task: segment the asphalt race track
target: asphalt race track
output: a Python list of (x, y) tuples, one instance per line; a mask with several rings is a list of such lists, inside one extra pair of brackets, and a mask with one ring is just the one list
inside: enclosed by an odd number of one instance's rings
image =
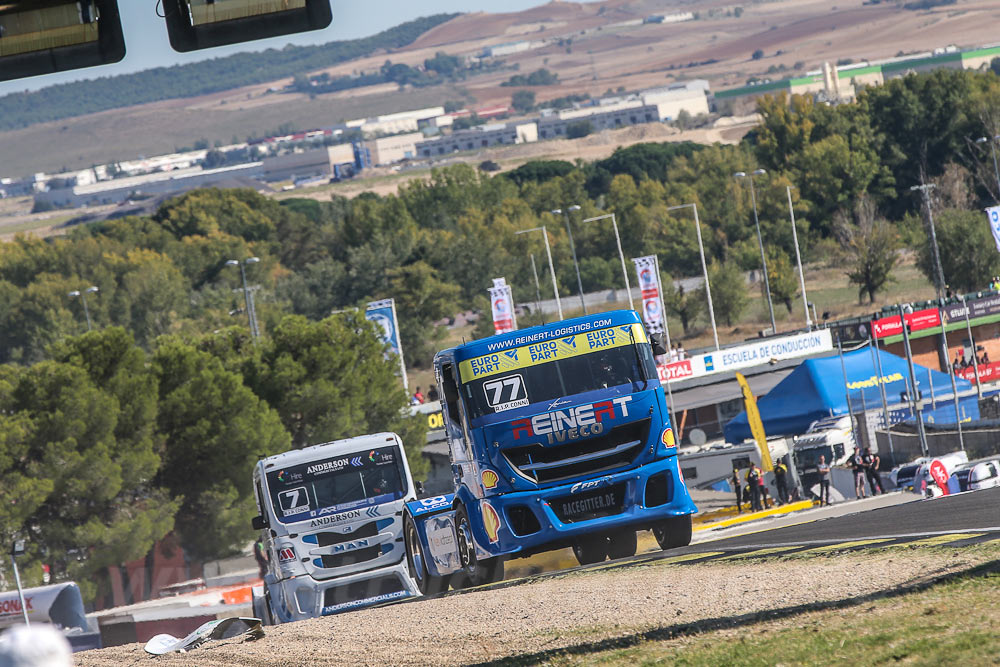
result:
[[(748, 532), (737, 536), (705, 541), (687, 547), (641, 554), (625, 559), (543, 573), (522, 578), (506, 580), (483, 588), (515, 586), (546, 578), (584, 570), (626, 568), (648, 562), (665, 560), (676, 564), (694, 564), (735, 557), (750, 558), (758, 556), (789, 555), (814, 550), (839, 551), (910, 544), (964, 546), (1000, 539), (1000, 487), (928, 500), (920, 500), (817, 520), (804, 517), (801, 523), (770, 529), (763, 525), (747, 524)], [(465, 591), (452, 591), (443, 595), (460, 595)]]
[(723, 550), (756, 546), (773, 546), (812, 543), (830, 543), (890, 537), (926, 537), (930, 535), (968, 531), (997, 533), (994, 537), (1000, 537), (1000, 486), (990, 489), (927, 500), (917, 501), (841, 516), (706, 542), (682, 549), (672, 550), (670, 554), (708, 550)]

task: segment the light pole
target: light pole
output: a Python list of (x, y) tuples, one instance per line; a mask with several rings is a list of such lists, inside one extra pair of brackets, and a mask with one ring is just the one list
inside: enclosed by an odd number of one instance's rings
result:
[(259, 330), (257, 324), (253, 297), (250, 290), (247, 285), (245, 267), (246, 265), (258, 263), (260, 261), (258, 257), (253, 256), (245, 259), (241, 263), (239, 260), (231, 259), (226, 262), (226, 266), (239, 266), (240, 269), (249, 327), (251, 332), (251, 336), (255, 342), (259, 339)]
[(558, 290), (551, 253), (547, 235), (547, 231), (545, 226), (542, 226), (534, 228), (516, 231), (515, 234), (516, 235), (537, 231), (542, 231), (550, 270), (555, 299), (560, 320), (564, 319), (560, 300)]
[(716, 349), (719, 350), (720, 346), (717, 332), (716, 323), (707, 267), (705, 252), (696, 203), (668, 206), (667, 211), (676, 210), (689, 207), (692, 208), (694, 217), (705, 284), (707, 301)]
[(921, 191), (924, 204), (926, 205), (934, 260), (935, 262), (935, 279), (937, 296), (939, 300), (943, 298), (944, 288), (945, 283), (936, 236), (935, 227), (930, 199), (929, 191), (937, 186), (933, 184), (922, 184), (911, 186), (910, 191)]
[(537, 272), (536, 265), (533, 253), (528, 256), (530, 256), (532, 271), (534, 279), (534, 283), (536, 288), (536, 301), (535, 303), (537, 312), (540, 312), (540, 287)]
[(615, 213), (610, 213), (583, 220), (584, 223), (610, 218), (613, 226), (618, 250), (621, 262), (629, 304), (630, 310), (634, 310), (634, 305), (623, 252), (621, 244), (620, 237), (616, 222)]
[(91, 293), (95, 293), (99, 291), (98, 286), (91, 286), (81, 291), (79, 290), (75, 290), (68, 293), (69, 297), (80, 297), (82, 301), (86, 319), (88, 332), (92, 331), (92, 324), (86, 299), (86, 294)]
[(561, 209), (554, 209), (550, 212), (554, 215), (564, 214), (568, 236), (578, 284), (579, 298), (584, 314), (588, 314), (584, 298), (581, 276), (572, 233), (569, 213), (582, 209), (579, 205), (572, 205), (567, 208), (565, 212)]
[(798, 241), (791, 194), (791, 189), (795, 186), (787, 185), (786, 192), (788, 200), (792, 231), (793, 235), (793, 243), (795, 248), (796, 258), (800, 280), (800, 287), (805, 311), (807, 328), (811, 330), (812, 325), (806, 293), (803, 270)]
[(769, 280), (765, 254), (763, 246), (755, 197), (755, 191), (753, 181), (753, 175), (766, 175), (765, 169), (758, 169), (749, 174), (742, 172), (736, 172), (733, 176), (737, 179), (745, 177), (749, 179), (756, 230), (761, 257), (763, 274), (772, 330), (772, 334), (776, 333), (776, 325), (772, 300), (769, 285)]
[(979, 144), (989, 142), (991, 147), (992, 156), (994, 165), (995, 175), (998, 187), (998, 196), (1000, 196), (1000, 168), (998, 168), (997, 156), (995, 148), (996, 142), (1000, 137), (1000, 135), (996, 135), (991, 138), (985, 137), (986, 136), (976, 139), (976, 143)]
[(910, 345), (909, 338), (909, 326), (905, 319), (904, 307), (900, 303), (898, 310), (901, 322), (905, 354), (908, 366), (910, 381), (908, 395), (912, 400), (913, 408), (917, 423), (919, 440), (921, 445), (921, 453), (924, 457), (928, 456), (928, 447), (926, 434), (921, 414), (921, 402), (920, 397), (917, 391), (917, 384)]
[(22, 615), (26, 626), (30, 625), (26, 609), (26, 604), (16, 562), (16, 557), (24, 554), (25, 548), (25, 544), (24, 540), (16, 540), (13, 544), (10, 553), (11, 561), (17, 589)]

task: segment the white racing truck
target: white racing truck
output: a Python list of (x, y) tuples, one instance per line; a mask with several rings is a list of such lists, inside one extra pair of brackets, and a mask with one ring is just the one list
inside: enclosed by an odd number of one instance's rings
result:
[(417, 497), (400, 437), (393, 433), (379, 433), (293, 450), (257, 461), (253, 474), (254, 490), (260, 515), (253, 519), (253, 528), (260, 530), (269, 563), (263, 586), (253, 588), (253, 613), (266, 623), (275, 624), (333, 614), (420, 594), (407, 572), (403, 539), (402, 511), (405, 503)]

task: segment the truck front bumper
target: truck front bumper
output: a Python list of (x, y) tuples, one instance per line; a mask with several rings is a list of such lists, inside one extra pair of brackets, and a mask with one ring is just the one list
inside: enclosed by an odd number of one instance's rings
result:
[(495, 541), (483, 540), (479, 543), (492, 555), (526, 555), (573, 543), (579, 537), (596, 533), (648, 529), (671, 517), (695, 514), (697, 510), (679, 474), (677, 457), (673, 456), (632, 470), (543, 489), (489, 496), (483, 502), (489, 503), (502, 519)]
[(306, 575), (265, 583), (269, 592), (272, 611), (276, 622), (282, 623), (335, 614), (420, 595), (419, 591), (409, 575), (405, 559), (394, 565), (326, 580), (318, 580)]

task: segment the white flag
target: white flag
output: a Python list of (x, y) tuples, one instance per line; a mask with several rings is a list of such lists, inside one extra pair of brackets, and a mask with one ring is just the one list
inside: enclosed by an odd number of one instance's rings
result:
[(995, 206), (986, 209), (990, 226), (998, 251), (1000, 251), (1000, 206)]

